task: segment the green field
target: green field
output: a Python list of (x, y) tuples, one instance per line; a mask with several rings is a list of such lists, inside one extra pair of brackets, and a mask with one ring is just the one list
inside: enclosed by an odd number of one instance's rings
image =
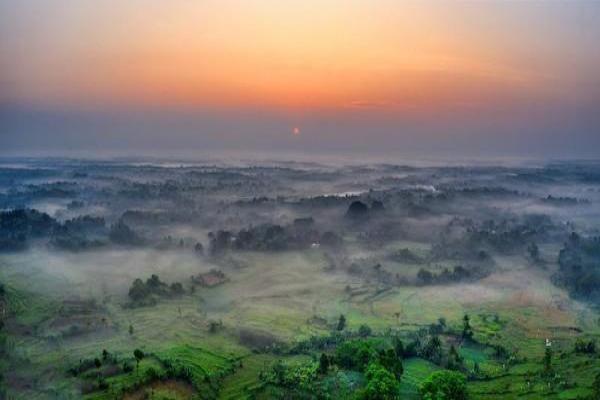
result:
[[(135, 397), (148, 391), (176, 398), (188, 397), (234, 399), (260, 396), (264, 388), (259, 376), (278, 360), (291, 358), (268, 351), (253, 352), (256, 343), (279, 346), (326, 334), (333, 329), (340, 314), (347, 316), (347, 330), (354, 331), (366, 323), (376, 336), (391, 330), (405, 336), (444, 317), (451, 332), (460, 331), (462, 315), (470, 314), (476, 342), (456, 345), (467, 369), (473, 369), (476, 362), (483, 375), (469, 380), (469, 391), (474, 399), (512, 398), (539, 399), (553, 398), (574, 399), (591, 393), (590, 385), (600, 366), (597, 357), (572, 354), (573, 343), (582, 329), (589, 338), (599, 337), (596, 313), (570, 299), (547, 281), (546, 273), (519, 268), (516, 260), (503, 261), (504, 270), (478, 283), (427, 287), (397, 287), (383, 291), (376, 285), (360, 282), (345, 274), (335, 271), (324, 272), (325, 260), (319, 251), (268, 254), (244, 253), (235, 255), (246, 264), (241, 269), (224, 269), (230, 278), (226, 284), (213, 288), (202, 288), (178, 298), (161, 300), (155, 307), (124, 308), (127, 300), (120, 285), (100, 290), (93, 305), (84, 306), (86, 287), (98, 289), (96, 281), (80, 280), (79, 271), (70, 276), (70, 268), (94, 269), (81, 258), (70, 259), (60, 275), (52, 274), (40, 263), (43, 257), (12, 256), (6, 258), (0, 276), (8, 289), (9, 306), (14, 314), (9, 341), (10, 380), (27, 383), (8, 393), (12, 399), (76, 398), (85, 386), (95, 385), (107, 367), (74, 377), (66, 371), (83, 360), (99, 357), (103, 349), (134, 364), (133, 350), (138, 348), (148, 355), (134, 371), (107, 376), (104, 380), (111, 388), (93, 390), (86, 399), (110, 399), (123, 394)], [(439, 367), (422, 358), (405, 359), (400, 390), (403, 398), (418, 398), (418, 387), (425, 378)], [(165, 375), (168, 364), (187, 370), (187, 383), (171, 379), (161, 386), (146, 378), (149, 368)], [(546, 338), (553, 342), (555, 377), (550, 384), (539, 376)], [(175, 275), (184, 276), (191, 270), (207, 270), (213, 266), (203, 261), (181, 260), (182, 270)], [(510, 363), (496, 358), (490, 345), (501, 345), (517, 355)], [(105, 279), (123, 280), (122, 272), (115, 268), (104, 270)], [(113, 258), (130, 262), (140, 260), (139, 255), (114, 254)], [(147, 271), (166, 274), (168, 265), (155, 265)], [(222, 324), (214, 332), (209, 329), (210, 321), (218, 321)], [(66, 307), (73, 298), (75, 311)], [(28, 272), (36, 277), (29, 286)], [(138, 267), (135, 273), (144, 276), (143, 269)]]

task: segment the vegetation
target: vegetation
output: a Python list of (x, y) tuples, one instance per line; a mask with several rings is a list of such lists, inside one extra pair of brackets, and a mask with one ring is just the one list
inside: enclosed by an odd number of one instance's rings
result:
[(468, 397), (466, 381), (465, 376), (455, 371), (436, 371), (427, 378), (422, 384), (420, 388), (421, 397), (425, 400), (466, 400)]
[(133, 281), (128, 293), (128, 294), (133, 306), (156, 305), (157, 298), (179, 296), (183, 294), (184, 290), (182, 284), (177, 282), (168, 285), (160, 280), (158, 276), (154, 274), (144, 282), (139, 278)]
[[(0, 261), (0, 397), (14, 399), (79, 398), (90, 400), (157, 398), (180, 399), (424, 399), (594, 399), (600, 393), (599, 322), (594, 274), (598, 266), (595, 211), (598, 198), (589, 177), (600, 177), (593, 167), (554, 166), (541, 168), (449, 167), (414, 168), (386, 165), (370, 168), (270, 167), (195, 166), (176, 168), (142, 167), (121, 163), (47, 163), (56, 167), (11, 171), (0, 169), (0, 241), (3, 250)], [(558, 193), (567, 175), (570, 189), (584, 190), (590, 202), (541, 201), (544, 191)], [(356, 217), (347, 215), (354, 201), (365, 205)]]

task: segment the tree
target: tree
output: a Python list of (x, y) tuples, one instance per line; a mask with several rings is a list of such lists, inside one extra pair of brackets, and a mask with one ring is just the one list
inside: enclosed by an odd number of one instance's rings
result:
[(472, 339), (473, 335), (473, 331), (470, 325), (470, 319), (468, 315), (469, 314), (465, 314), (463, 318), (463, 330), (462, 335), (463, 339)]
[(342, 313), (339, 318), (337, 326), (337, 330), (340, 331), (344, 330), (344, 329), (346, 325), (346, 319), (344, 315)]
[(418, 272), (417, 274), (417, 278), (420, 283), (424, 285), (427, 285), (432, 283), (434, 279), (434, 275), (429, 271), (424, 269), (425, 268), (421, 268)]
[(346, 213), (346, 217), (356, 219), (365, 218), (368, 214), (369, 211), (367, 205), (362, 202), (357, 200), (358, 201), (353, 201), (348, 208), (348, 209)]
[(389, 371), (393, 373), (397, 380), (400, 380), (400, 378), (403, 373), (403, 366), (401, 357), (397, 356), (394, 349), (391, 348), (386, 350), (380, 350), (379, 355), (379, 363), (385, 368)]
[(134, 301), (140, 301), (150, 294), (150, 292), (147, 287), (141, 279), (137, 278), (134, 281), (128, 292), (129, 297)]
[(377, 352), (370, 341), (364, 340), (352, 340), (344, 342), (336, 348), (336, 363), (341, 367), (347, 369), (359, 371), (364, 371), (368, 364), (377, 357)]
[(597, 373), (593, 382), (592, 387), (594, 395), (592, 398), (600, 398), (600, 373)]
[(473, 369), (473, 373), (476, 377), (480, 375), (481, 374), (481, 370), (480, 366), (478, 362), (475, 362), (474, 365)]
[(367, 337), (371, 335), (372, 334), (372, 330), (371, 329), (368, 325), (364, 324), (362, 324), (359, 328), (358, 332), (359, 336), (363, 337)]
[(184, 293), (184, 289), (182, 284), (178, 282), (175, 282), (170, 285), (170, 289), (173, 295), (180, 295)]
[(100, 360), (101, 359), (95, 358), (94, 360), (94, 364), (95, 368), (100, 368), (102, 364)]
[(424, 346), (421, 352), (423, 357), (427, 359), (431, 360), (437, 363), (441, 360), (442, 356), (442, 352), (441, 341), (437, 335), (435, 335), (430, 337), (430, 338)]
[(551, 348), (548, 344), (545, 349), (544, 360), (543, 358), (544, 369), (544, 373), (548, 375), (552, 373), (552, 350)]
[(136, 360), (136, 367), (139, 372), (139, 365), (140, 361), (144, 358), (144, 352), (139, 349), (135, 349), (133, 353)]
[(330, 365), (329, 358), (325, 353), (321, 353), (320, 359), (319, 362), (319, 371), (322, 375), (323, 374), (327, 373), (328, 370)]
[(373, 362), (368, 365), (365, 375), (367, 382), (363, 394), (364, 399), (371, 400), (391, 400), (399, 398), (399, 382), (391, 372), (378, 363)]
[(401, 339), (397, 337), (394, 337), (394, 348), (396, 356), (400, 358), (404, 357), (404, 353), (405, 349), (404, 350), (404, 345)]
[(591, 354), (597, 353), (596, 352), (596, 343), (594, 340), (586, 341), (580, 338), (578, 338), (575, 343), (575, 349), (574, 349), (576, 353)]
[(456, 370), (460, 369), (463, 363), (463, 359), (459, 354), (454, 345), (451, 345), (451, 346), (448, 353), (448, 363), (447, 367), (452, 370)]
[(107, 360), (109, 356), (109, 352), (105, 349), (103, 349), (102, 354), (102, 359), (106, 361)]
[(421, 385), (419, 391), (423, 400), (464, 400), (468, 399), (468, 395), (465, 376), (459, 372), (446, 370), (433, 372)]
[(527, 248), (527, 251), (530, 257), (534, 262), (538, 262), (539, 260), (539, 249), (536, 243), (532, 242)]

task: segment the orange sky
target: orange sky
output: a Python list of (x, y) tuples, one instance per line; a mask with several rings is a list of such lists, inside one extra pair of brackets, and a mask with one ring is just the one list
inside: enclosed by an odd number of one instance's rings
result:
[[(561, 21), (548, 20), (548, 26), (527, 22), (529, 9), (515, 16), (505, 7), (494, 6), (487, 12), (475, 3), (388, 1), (183, 1), (130, 1), (123, 5), (105, 1), (82, 0), (69, 6), (43, 8), (45, 3), (56, 5), (63, 2), (42, 0), (10, 9), (17, 21), (13, 39), (2, 46), (11, 59), (7, 63), (9, 87), (5, 94), (26, 102), (81, 104), (157, 104), (215, 106), (262, 106), (278, 108), (401, 108), (418, 110), (439, 107), (467, 107), (477, 104), (556, 96), (574, 83), (564, 77), (564, 63), (554, 57), (562, 51), (560, 42), (546, 48), (539, 46), (541, 36), (553, 34), (552, 25)], [(531, 50), (540, 54), (530, 58)]]
[[(587, 0), (504, 1), (500, 0), (171, 0), (0, 0), (0, 149), (91, 147), (122, 148), (128, 143), (133, 148), (226, 148), (293, 149), (312, 152), (343, 147), (349, 149), (443, 151), (502, 152), (596, 154), (600, 139), (600, 45), (600, 1)], [(294, 126), (302, 133), (292, 135)]]

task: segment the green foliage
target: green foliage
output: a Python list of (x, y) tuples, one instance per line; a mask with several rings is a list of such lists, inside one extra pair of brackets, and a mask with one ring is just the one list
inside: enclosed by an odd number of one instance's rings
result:
[(399, 398), (399, 383), (394, 374), (380, 364), (375, 362), (371, 362), (366, 369), (365, 376), (368, 381), (362, 394), (362, 398), (369, 400), (390, 400)]
[(419, 390), (423, 400), (464, 400), (468, 398), (468, 395), (465, 376), (463, 374), (453, 371), (443, 370), (432, 373), (421, 385)]
[(379, 363), (385, 368), (389, 371), (399, 380), (403, 372), (402, 360), (396, 353), (394, 349), (390, 348), (388, 349), (379, 351)]
[(421, 352), (423, 357), (427, 359), (431, 360), (437, 363), (439, 363), (442, 357), (442, 352), (441, 341), (438, 336), (435, 335), (430, 337), (423, 347)]
[(313, 362), (301, 365), (285, 365), (280, 359), (273, 367), (271, 373), (266, 375), (265, 380), (269, 383), (288, 388), (299, 389), (305, 391), (311, 391), (315, 388), (313, 384), (316, 379), (320, 367), (319, 363)]
[(337, 347), (335, 359), (337, 364), (341, 367), (352, 370), (363, 371), (369, 363), (369, 362), (377, 357), (377, 352), (371, 341), (363, 340), (351, 340), (343, 343)]

